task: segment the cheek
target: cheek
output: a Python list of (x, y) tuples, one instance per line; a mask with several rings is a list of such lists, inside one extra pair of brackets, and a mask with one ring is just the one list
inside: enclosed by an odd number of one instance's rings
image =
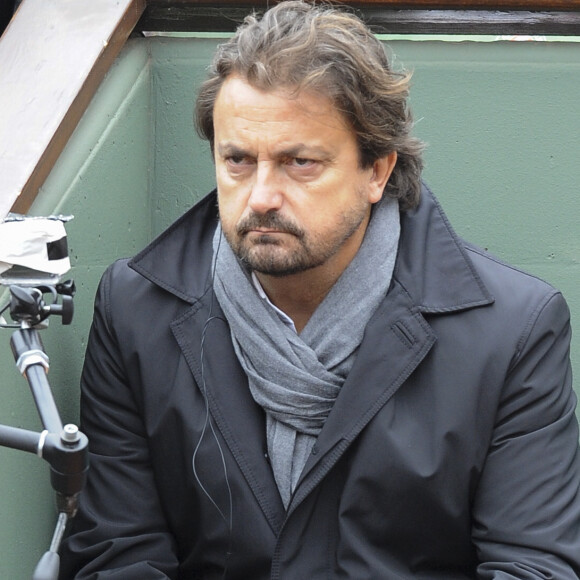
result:
[(221, 180), (217, 178), (218, 201), (218, 205), (221, 219), (235, 222), (243, 212), (247, 204), (243, 190), (238, 184), (232, 184), (227, 180)]
[(233, 193), (234, 185), (232, 181), (227, 172), (224, 168), (217, 165), (216, 168), (216, 179), (217, 187), (219, 194), (219, 199), (227, 199), (231, 198)]
[(306, 235), (306, 237), (309, 241), (318, 243), (326, 241), (333, 237), (340, 217), (330, 208), (326, 205), (312, 206), (303, 209), (296, 218)]
[(220, 221), (223, 230), (231, 243), (238, 236), (237, 232), (237, 227), (240, 222), (248, 213), (247, 205), (245, 204), (241, 195), (234, 191), (230, 191), (225, 193), (218, 189), (218, 205)]
[(218, 204), (220, 220), (224, 226), (231, 224), (232, 222), (235, 223), (236, 219), (235, 215), (236, 213), (236, 209), (232, 202), (231, 198), (227, 197), (220, 192), (218, 195)]

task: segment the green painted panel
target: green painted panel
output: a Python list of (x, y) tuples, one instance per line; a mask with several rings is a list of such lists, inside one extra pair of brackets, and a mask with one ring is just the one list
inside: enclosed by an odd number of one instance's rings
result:
[[(508, 261), (550, 281), (563, 290), (571, 306), (575, 329), (580, 325), (580, 236), (578, 232), (580, 167), (575, 160), (578, 155), (580, 74), (579, 44), (570, 42), (468, 42), (392, 40), (388, 43), (397, 63), (415, 70), (411, 102), (416, 117), (416, 133), (428, 142), (425, 175), (459, 233)], [(133, 254), (214, 186), (213, 167), (208, 148), (194, 133), (192, 115), (196, 92), (219, 40), (206, 35), (199, 38), (134, 38), (128, 43), (102, 85), (45, 185), (31, 212), (39, 216), (55, 212), (75, 214), (75, 218), (67, 227), (73, 265), (72, 275), (78, 287), (74, 325), (65, 328), (54, 322), (42, 335), (52, 363), (50, 378), (64, 421), (78, 421), (78, 383), (96, 286), (105, 267), (116, 258)], [(55, 516), (47, 466), (33, 456), (0, 448), (0, 578), (29, 579), (36, 562), (48, 546)], [(40, 428), (25, 381), (16, 373), (8, 345), (9, 331), (0, 332), (0, 365), (4, 372), (0, 394), (0, 422), (33, 429)], [(574, 340), (573, 359), (577, 377), (580, 363), (580, 344)]]
[(193, 112), (197, 88), (206, 76), (206, 70), (216, 46), (216, 41), (211, 39), (191, 39), (157, 38), (150, 41), (155, 140), (155, 154), (153, 162), (152, 183), (154, 202), (152, 207), (154, 232), (159, 233), (196, 201), (214, 188), (213, 165), (207, 144), (198, 139), (194, 129)]

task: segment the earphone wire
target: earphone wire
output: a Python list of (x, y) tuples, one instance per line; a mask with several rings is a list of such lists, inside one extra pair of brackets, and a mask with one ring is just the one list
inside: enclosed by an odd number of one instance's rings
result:
[[(207, 330), (211, 322), (215, 320), (223, 320), (223, 318), (213, 315), (213, 305), (215, 298), (213, 290), (217, 260), (223, 237), (221, 230), (210, 274), (210, 289), (211, 295), (210, 308), (207, 319), (202, 330), (200, 351), (201, 369), (201, 389), (205, 404), (205, 419), (202, 431), (199, 439), (195, 447), (192, 457), (192, 468), (194, 476), (203, 493), (218, 512), (228, 527), (228, 545), (222, 578), (225, 580), (227, 575), (229, 559), (231, 555), (232, 538), (233, 530), (233, 495), (228, 476), (227, 466), (224, 453), (211, 418), (207, 388), (205, 378), (205, 343)], [(208, 425), (218, 448), (224, 473), (228, 496), (229, 518), (219, 506), (205, 486), (202, 482), (196, 467), (196, 458), (203, 439), (207, 431)]]

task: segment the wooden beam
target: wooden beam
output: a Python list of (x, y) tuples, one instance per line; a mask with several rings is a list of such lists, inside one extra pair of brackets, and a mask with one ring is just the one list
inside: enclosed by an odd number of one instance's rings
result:
[[(443, 10), (447, 9), (464, 10), (474, 10), (509, 11), (513, 10), (536, 11), (567, 11), (571, 12), (580, 10), (580, 0), (405, 0), (335, 0), (336, 3), (359, 7), (366, 7), (370, 6), (397, 9), (422, 10)], [(210, 6), (251, 6), (263, 8), (275, 4), (278, 0), (214, 0), (210, 2), (206, 0), (148, 0), (148, 5), (161, 7)]]
[(391, 10), (378, 8), (365, 10), (365, 21), (376, 34), (446, 34), (508, 36), (518, 35), (533, 36), (548, 36), (552, 35), (569, 36), (577, 35), (580, 30), (580, 12), (549, 12), (511, 11), (507, 12), (480, 10)]
[(25, 214), (67, 142), (105, 74), (111, 65), (145, 9), (146, 0), (24, 0), (0, 40), (0, 221), (10, 210)]
[[(542, 36), (547, 35), (578, 35), (580, 31), (580, 0), (567, 1), (568, 12), (556, 10), (556, 6), (564, 6), (559, 2), (552, 2), (552, 11), (535, 11), (530, 7), (548, 3), (531, 1), (526, 3), (526, 10), (521, 9), (501, 10), (484, 9), (474, 10), (473, 6), (500, 5), (496, 2), (469, 2), (470, 9), (402, 9), (402, 5), (410, 5), (410, 2), (369, 1), (361, 2), (351, 1), (343, 3), (354, 8), (376, 33), (397, 34), (463, 34), (526, 35)], [(147, 8), (136, 29), (140, 31), (175, 32), (209, 31), (214, 32), (233, 32), (252, 9), (263, 10), (266, 6), (266, 2), (240, 0), (236, 2), (228, 1), (203, 2), (198, 0), (149, 0)], [(414, 6), (424, 5), (439, 6), (443, 3), (428, 0), (414, 2)], [(512, 8), (517, 5), (522, 7), (522, 2), (504, 2)], [(577, 10), (573, 11), (575, 3)]]

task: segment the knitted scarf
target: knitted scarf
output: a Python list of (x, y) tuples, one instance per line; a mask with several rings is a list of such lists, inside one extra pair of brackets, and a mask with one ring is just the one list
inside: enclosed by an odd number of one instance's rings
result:
[(354, 258), (318, 307), (299, 336), (286, 325), (268, 302), (260, 297), (251, 280), (251, 272), (240, 263), (227, 243), (220, 243), (221, 229), (219, 224), (213, 240), (215, 261), (214, 292), (229, 324), (235, 352), (248, 378), (250, 391), (254, 399), (265, 411), (267, 419), (267, 443), (274, 476), (284, 505), (288, 507), (291, 497), (313, 445), (353, 364), (367, 324), (389, 289), (396, 256), (400, 230), (398, 204), (396, 200), (386, 198), (375, 205), (362, 244)]

